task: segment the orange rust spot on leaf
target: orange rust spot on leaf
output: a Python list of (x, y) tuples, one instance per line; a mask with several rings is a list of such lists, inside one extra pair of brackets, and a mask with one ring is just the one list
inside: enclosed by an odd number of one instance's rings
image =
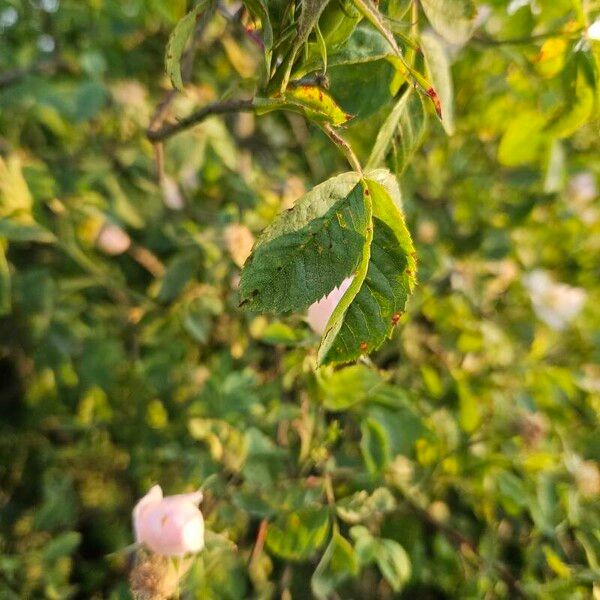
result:
[(396, 325), (401, 317), (401, 313), (394, 313), (391, 320), (393, 326), (397, 326)]
[(362, 352), (364, 352), (368, 349), (368, 345), (365, 341), (361, 342), (359, 347)]

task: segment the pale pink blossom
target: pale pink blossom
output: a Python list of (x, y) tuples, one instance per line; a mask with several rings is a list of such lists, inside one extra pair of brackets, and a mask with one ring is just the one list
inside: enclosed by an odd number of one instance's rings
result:
[(123, 253), (128, 250), (131, 244), (131, 240), (129, 236), (122, 228), (115, 224), (107, 222), (101, 228), (95, 243), (99, 249), (106, 254), (111, 255), (118, 255)]
[(529, 292), (534, 310), (539, 319), (543, 321), (553, 329), (559, 331), (564, 329), (581, 311), (585, 303), (587, 295), (584, 289), (570, 286), (566, 284), (555, 282), (544, 270), (535, 270), (524, 277), (524, 283)]
[(333, 289), (330, 293), (320, 300), (312, 304), (308, 310), (308, 324), (316, 333), (320, 335), (324, 333), (328, 321), (343, 296), (351, 284), (353, 277), (348, 277), (339, 286)]
[(198, 506), (202, 499), (202, 491), (197, 492), (164, 497), (160, 485), (155, 485), (149, 491), (137, 504), (133, 511), (133, 524), (136, 541), (143, 544), (156, 554), (167, 556), (182, 556), (188, 553), (198, 553), (204, 546), (204, 520)]

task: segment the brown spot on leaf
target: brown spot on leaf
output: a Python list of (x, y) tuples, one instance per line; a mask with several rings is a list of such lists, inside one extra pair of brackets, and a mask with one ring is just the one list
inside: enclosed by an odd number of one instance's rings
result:
[(368, 345), (366, 342), (362, 341), (359, 347), (362, 352), (364, 352), (368, 349)]
[(401, 317), (402, 313), (398, 312), (399, 313), (393, 313), (391, 321), (393, 326), (396, 326), (398, 322)]
[(437, 114), (439, 118), (442, 118), (442, 109), (441, 102), (437, 93), (432, 86), (426, 92), (431, 99), (434, 105)]

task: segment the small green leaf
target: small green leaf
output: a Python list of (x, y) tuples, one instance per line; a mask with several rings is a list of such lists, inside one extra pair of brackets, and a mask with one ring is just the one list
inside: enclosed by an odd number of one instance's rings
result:
[[(352, 283), (338, 304), (329, 321), (319, 349), (318, 358), (320, 364), (350, 362), (362, 355), (377, 349), (391, 333), (404, 310), (415, 281), (416, 265), (414, 255), (414, 247), (399, 207), (399, 191), (394, 177), (386, 171), (376, 171), (368, 175), (381, 180), (367, 179), (366, 183), (373, 205), (373, 235), (369, 250), (365, 252)], [(389, 177), (382, 177), (386, 172)], [(397, 196), (395, 203), (393, 196)]]
[[(367, 63), (386, 58), (390, 53), (389, 46), (379, 33), (369, 26), (361, 24), (352, 34), (345, 44), (333, 51), (328, 52), (327, 63), (329, 67)], [(322, 61), (319, 49), (316, 44), (309, 44), (309, 57), (294, 73), (294, 77), (301, 77), (306, 74), (319, 69)]]
[(202, 12), (208, 4), (208, 0), (201, 0), (196, 6), (177, 23), (170, 36), (167, 44), (165, 58), (165, 66), (166, 72), (175, 88), (181, 90), (183, 89), (183, 83), (181, 71), (181, 61), (184, 49), (190, 36), (194, 32), (198, 19)]
[(378, 9), (371, 0), (353, 0), (353, 3), (360, 12), (386, 40), (396, 56), (400, 56), (402, 55), (392, 32), (387, 25)]
[(281, 313), (293, 310), (303, 310), (327, 294), (345, 278), (355, 272), (368, 237), (368, 229), (370, 225), (370, 209), (356, 173), (345, 173), (317, 186), (297, 202), (294, 208), (281, 215), (261, 235), (242, 272), (240, 287), (241, 304), (249, 308)]
[(351, 544), (336, 530), (333, 534), (330, 542), (311, 579), (311, 585), (312, 591), (315, 597), (320, 600), (327, 600), (331, 594), (342, 582), (350, 577), (358, 575), (359, 567), (357, 556)]
[(81, 533), (74, 531), (70, 531), (61, 534), (55, 537), (44, 548), (42, 556), (45, 561), (51, 562), (63, 557), (71, 555), (79, 545), (82, 537)]
[(25, 242), (52, 243), (56, 241), (54, 234), (45, 228), (41, 226), (29, 218), (19, 221), (9, 218), (5, 218), (0, 221), (0, 235), (10, 241), (15, 242)]
[(442, 41), (437, 35), (430, 31), (426, 31), (421, 36), (421, 44), (430, 79), (441, 104), (441, 116), (442, 124), (446, 132), (451, 136), (454, 132), (454, 97), (452, 77), (446, 49)]
[(345, 522), (353, 525), (373, 519), (393, 510), (396, 506), (396, 502), (391, 492), (385, 486), (374, 490), (370, 496), (364, 489), (358, 492), (337, 502), (336, 507), (336, 511), (339, 517)]
[(385, 538), (375, 538), (365, 526), (355, 526), (350, 529), (350, 534), (355, 541), (355, 549), (361, 565), (366, 566), (375, 562), (383, 576), (395, 592), (399, 592), (411, 576), (411, 565), (409, 556), (401, 545), (394, 540)]
[(411, 576), (411, 565), (409, 556), (401, 545), (394, 540), (388, 539), (381, 539), (377, 541), (377, 549), (375, 555), (377, 564), (383, 576), (395, 592), (399, 592)]
[(353, 365), (328, 374), (322, 372), (319, 377), (319, 386), (322, 394), (324, 407), (331, 411), (343, 411), (358, 403), (362, 402), (384, 382), (377, 372), (364, 365)]
[(277, 521), (269, 524), (266, 539), (266, 545), (269, 550), (278, 556), (286, 560), (301, 561), (306, 560), (313, 556), (324, 543), (329, 532), (330, 526), (329, 512), (327, 508), (304, 508), (280, 517)]
[(367, 471), (373, 476), (382, 472), (385, 468), (391, 459), (390, 444), (390, 440), (387, 432), (381, 424), (374, 418), (368, 417), (361, 422), (361, 439), (360, 446)]
[(384, 122), (379, 131), (365, 169), (371, 169), (381, 165), (392, 146), (394, 139), (398, 140), (396, 147), (396, 170), (399, 175), (410, 162), (412, 157), (422, 141), (426, 129), (427, 115), (422, 98), (419, 94), (414, 94), (412, 88), (408, 88), (398, 101)]
[(244, 3), (251, 14), (260, 19), (263, 33), (263, 39), (266, 51), (269, 52), (273, 45), (273, 31), (268, 11), (268, 8), (265, 0), (244, 0)]
[[(564, 106), (555, 114), (552, 117), (545, 127), (545, 132), (552, 137), (563, 139), (570, 136), (588, 121), (593, 110), (594, 104), (594, 91), (585, 73), (583, 65), (577, 65), (574, 70), (572, 80), (565, 93), (567, 100)], [(580, 63), (585, 59), (581, 58)]]
[(436, 32), (446, 40), (453, 44), (463, 44), (469, 39), (474, 29), (475, 23), (476, 11), (472, 0), (421, 0), (421, 4), (426, 15), (431, 25)]
[(160, 282), (157, 294), (157, 297), (160, 302), (171, 302), (179, 295), (185, 286), (194, 276), (198, 263), (198, 257), (196, 252), (186, 252), (175, 256), (170, 262)]

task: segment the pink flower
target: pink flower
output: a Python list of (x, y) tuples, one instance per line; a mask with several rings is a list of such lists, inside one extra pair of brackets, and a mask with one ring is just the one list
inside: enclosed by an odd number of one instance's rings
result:
[(127, 251), (131, 244), (131, 240), (128, 234), (121, 228), (119, 226), (112, 223), (106, 222), (101, 229), (96, 240), (96, 244), (99, 249), (106, 254), (114, 256), (121, 254)]
[(335, 288), (326, 296), (317, 302), (313, 303), (308, 310), (308, 324), (317, 334), (322, 335), (331, 316), (338, 304), (352, 282), (353, 277), (348, 277), (339, 286)]
[(197, 553), (204, 547), (204, 521), (198, 506), (202, 499), (202, 492), (198, 491), (193, 493), (164, 497), (160, 485), (155, 485), (149, 491), (137, 504), (133, 511), (133, 524), (136, 541), (145, 544), (149, 549), (157, 554), (168, 556), (181, 556), (187, 553)]

